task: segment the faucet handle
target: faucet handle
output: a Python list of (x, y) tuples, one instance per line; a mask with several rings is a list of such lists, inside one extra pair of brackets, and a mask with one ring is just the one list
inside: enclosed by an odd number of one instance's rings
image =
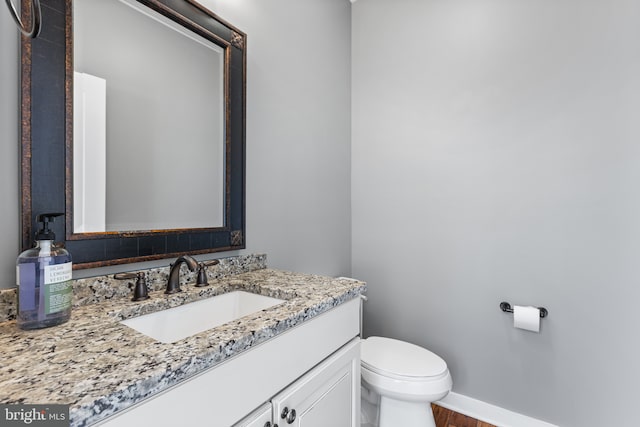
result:
[(141, 301), (149, 299), (148, 290), (147, 280), (145, 272), (139, 272), (137, 273), (118, 273), (114, 275), (114, 279), (120, 280), (137, 279), (134, 288), (134, 295), (131, 301)]
[(197, 276), (196, 287), (203, 287), (209, 285), (206, 273), (206, 267), (215, 265), (219, 264), (218, 258), (213, 260), (204, 262), (198, 262), (198, 269)]

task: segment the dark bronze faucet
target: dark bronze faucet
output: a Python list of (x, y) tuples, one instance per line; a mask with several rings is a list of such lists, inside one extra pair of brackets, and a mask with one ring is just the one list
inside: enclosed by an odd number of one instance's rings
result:
[(195, 259), (188, 255), (183, 255), (178, 258), (171, 266), (165, 294), (172, 294), (177, 293), (183, 291), (180, 287), (180, 268), (182, 263), (186, 264), (190, 271), (195, 271), (198, 267), (198, 263)]
[(141, 301), (149, 299), (148, 292), (148, 288), (146, 274), (143, 272), (138, 272), (136, 273), (118, 273), (114, 275), (114, 278), (120, 280), (137, 279), (134, 288), (134, 295), (131, 301)]

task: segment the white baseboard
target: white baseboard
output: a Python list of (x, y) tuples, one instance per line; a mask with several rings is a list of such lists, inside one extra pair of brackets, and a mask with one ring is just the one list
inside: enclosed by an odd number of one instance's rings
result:
[(456, 393), (450, 392), (445, 398), (435, 403), (445, 408), (500, 427), (559, 427), (552, 424), (527, 416), (490, 404)]

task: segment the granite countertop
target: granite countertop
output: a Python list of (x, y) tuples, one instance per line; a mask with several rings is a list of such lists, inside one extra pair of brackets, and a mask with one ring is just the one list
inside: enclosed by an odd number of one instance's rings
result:
[[(203, 288), (183, 286), (184, 292), (168, 296), (157, 290), (151, 293), (151, 299), (141, 302), (131, 302), (127, 299), (109, 300), (73, 308), (71, 321), (58, 326), (32, 331), (19, 331), (14, 320), (0, 323), (0, 347), (3, 353), (0, 368), (0, 403), (69, 404), (71, 426), (88, 426), (109, 416), (275, 336), (342, 303), (355, 298), (367, 289), (364, 283), (350, 279), (301, 274), (264, 268), (258, 270), (210, 280), (210, 286)], [(242, 290), (286, 300), (278, 305), (173, 343), (163, 344), (118, 322), (125, 319), (228, 292), (234, 290)]]

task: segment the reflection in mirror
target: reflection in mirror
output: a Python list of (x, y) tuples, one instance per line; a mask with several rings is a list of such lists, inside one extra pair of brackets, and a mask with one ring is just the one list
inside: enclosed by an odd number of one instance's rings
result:
[(74, 87), (73, 164), (73, 233), (220, 227), (224, 225), (225, 203), (225, 124), (224, 49), (134, 1), (106, 0), (73, 0)]

